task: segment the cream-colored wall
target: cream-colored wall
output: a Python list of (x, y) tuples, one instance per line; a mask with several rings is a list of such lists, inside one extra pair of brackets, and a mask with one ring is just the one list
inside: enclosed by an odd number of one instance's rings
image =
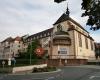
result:
[[(2, 51), (2, 55), (1, 54), (0, 60), (1, 58), (5, 59), (12, 58), (12, 55), (14, 51), (14, 55), (15, 57), (17, 53), (18, 55), (18, 50), (22, 50), (24, 47), (23, 42), (21, 40), (19, 44), (19, 41), (13, 41), (15, 42), (10, 42), (8, 45), (8, 42), (3, 42), (1, 45)], [(3, 57), (2, 57), (3, 54), (5, 56)], [(20, 47), (19, 48), (19, 46), (20, 46)], [(6, 48), (5, 49), (5, 47), (6, 47)]]
[[(65, 58), (74, 58), (75, 56), (74, 55), (75, 55), (75, 50), (74, 50), (75, 48), (74, 48), (74, 43), (76, 43), (74, 42), (74, 31), (67, 31), (69, 27), (70, 28), (70, 25), (69, 26), (67, 21), (60, 23), (61, 26), (62, 26), (62, 30), (69, 33), (69, 36), (71, 40), (71, 45), (69, 46), (66, 45), (66, 46), (60, 46), (60, 47), (65, 47), (68, 50), (67, 54), (65, 54), (66, 56)], [(59, 54), (58, 54), (58, 46), (53, 46), (53, 50), (52, 50), (53, 55), (56, 55), (59, 56)], [(57, 31), (57, 26), (58, 24), (54, 25), (53, 35)], [(64, 54), (62, 54), (62, 56), (64, 56)], [(64, 58), (64, 57), (61, 57)], [(61, 55), (61, 54), (60, 54)]]
[[(71, 24), (72, 25), (73, 25), (75, 29), (77, 29), (77, 32), (76, 30), (68, 31), (69, 35), (69, 36), (71, 39), (71, 46), (67, 46), (65, 47), (69, 49), (69, 53), (66, 55), (74, 55), (72, 56), (76, 55), (76, 58), (79, 59), (79, 58), (82, 59), (94, 59), (95, 58), (95, 54), (94, 50), (91, 50), (90, 38), (88, 38), (88, 47), (90, 48), (86, 49), (85, 40), (85, 36), (89, 36), (89, 33), (86, 31), (82, 29), (70, 21), (69, 21)], [(62, 29), (63, 31), (67, 31), (68, 29), (69, 27), (70, 29), (70, 25), (68, 23), (68, 21), (63, 21), (65, 22), (60, 23), (60, 26), (61, 24), (63, 28)], [(82, 37), (82, 47), (79, 47), (78, 31), (84, 34), (85, 35), (80, 36)], [(53, 46), (53, 52), (52, 50), (53, 54), (53, 55), (57, 55), (58, 52), (57, 47), (58, 46)], [(54, 24), (54, 29), (53, 33), (55, 33), (57, 30), (57, 26), (59, 24), (56, 24), (55, 26)], [(94, 46), (94, 41), (92, 41), (93, 43)]]
[[(75, 31), (75, 37), (76, 35), (75, 40), (76, 46), (75, 44), (76, 48), (76, 58), (89, 59), (94, 59), (95, 58), (95, 54), (94, 50), (91, 50), (91, 47), (90, 40), (91, 39), (87, 38), (88, 42), (88, 49), (86, 49), (85, 37), (88, 36), (90, 34), (85, 33), (87, 34), (82, 35), (84, 34), (81, 34), (82, 42), (82, 47), (79, 46), (79, 41), (78, 36), (79, 32)], [(82, 28), (81, 30), (80, 28), (80, 32), (83, 32)], [(94, 43), (93, 40), (92, 42)], [(83, 35), (87, 35), (85, 36)], [(94, 47), (94, 46), (93, 45), (93, 47)]]
[(19, 67), (15, 67), (12, 69), (12, 73), (22, 72), (27, 71), (31, 71), (35, 68), (42, 68), (47, 67), (47, 64), (39, 64), (41, 65), (37, 65), (25, 66)]
[[(14, 54), (16, 57), (18, 53), (19, 55), (18, 50), (22, 50), (24, 47), (23, 42), (21, 40), (19, 44), (19, 41), (14, 41), (13, 43), (12, 41), (10, 48), (11, 52), (9, 53), (13, 54), (14, 51)], [(19, 48), (19, 46), (20, 46), (20, 47)]]

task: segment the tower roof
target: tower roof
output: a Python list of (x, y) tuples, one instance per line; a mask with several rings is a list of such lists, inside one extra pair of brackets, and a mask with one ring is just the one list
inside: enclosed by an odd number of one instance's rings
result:
[(87, 33), (88, 31), (83, 28), (79, 23), (74, 20), (68, 15), (65, 14), (67, 13), (63, 13), (61, 16), (53, 25), (55, 25), (68, 20), (80, 27), (82, 29), (86, 31)]

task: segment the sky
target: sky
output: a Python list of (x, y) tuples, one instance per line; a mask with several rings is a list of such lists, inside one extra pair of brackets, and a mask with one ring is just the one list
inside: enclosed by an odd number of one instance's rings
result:
[(86, 30), (90, 32), (90, 35), (94, 38), (95, 42), (100, 42), (100, 36), (99, 38), (100, 30), (96, 31), (91, 31), (89, 26), (86, 26), (87, 17), (81, 17), (81, 15), (83, 11), (82, 9), (81, 11), (81, 5), (82, 1), (80, 0), (68, 0), (63, 2), (59, 4), (53, 2), (55, 1), (51, 0), (0, 0), (0, 41), (1, 41), (11, 36), (11, 37), (22, 36), (27, 34), (31, 35), (33, 34), (47, 29), (53, 27), (52, 23), (53, 24), (66, 10), (67, 4), (67, 2), (69, 7), (70, 13), (70, 17), (72, 18), (82, 25)]

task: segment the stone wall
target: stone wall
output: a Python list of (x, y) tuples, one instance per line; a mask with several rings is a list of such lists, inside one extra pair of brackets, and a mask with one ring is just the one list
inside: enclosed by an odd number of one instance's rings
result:
[(19, 67), (15, 67), (12, 69), (12, 73), (20, 72), (29, 71), (33, 69), (34, 68), (40, 68), (47, 67), (47, 64), (42, 64), (38, 65), (34, 65), (28, 66)]
[(60, 59), (62, 60), (58, 59), (49, 59), (47, 62), (48, 66), (56, 66), (57, 67), (62, 66), (66, 66), (70, 65), (71, 66), (80, 65), (84, 64), (82, 65), (87, 64), (87, 59)]

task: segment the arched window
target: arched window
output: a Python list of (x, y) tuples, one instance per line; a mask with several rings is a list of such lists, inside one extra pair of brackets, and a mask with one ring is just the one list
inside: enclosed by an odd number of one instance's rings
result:
[(82, 34), (78, 33), (79, 45), (79, 47), (82, 47), (82, 40), (81, 35)]
[(59, 24), (57, 27), (57, 31), (62, 31), (62, 26)]

